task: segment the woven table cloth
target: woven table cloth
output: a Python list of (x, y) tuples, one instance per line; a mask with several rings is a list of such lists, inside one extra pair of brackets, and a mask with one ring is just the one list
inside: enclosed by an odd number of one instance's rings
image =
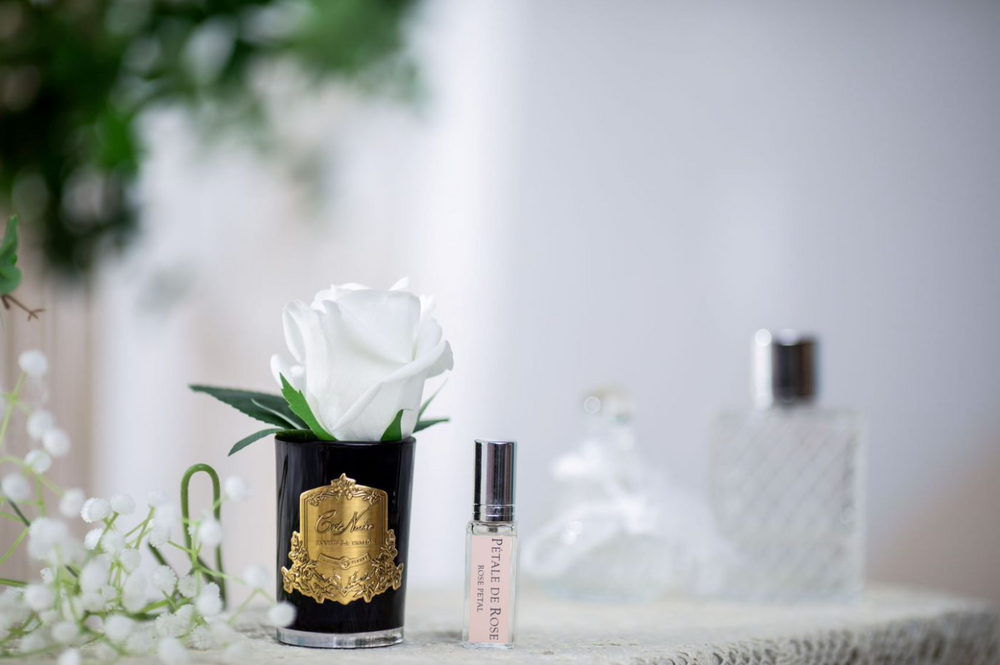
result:
[[(460, 645), (462, 597), (459, 591), (411, 591), (408, 600), (405, 643), (394, 647), (364, 650), (316, 650), (279, 645), (273, 638), (273, 631), (250, 618), (241, 628), (250, 646), (244, 665), (281, 663), (310, 664), (399, 663), (403, 664), (496, 663), (612, 663), (643, 665), (754, 665), (758, 664), (795, 665), (991, 665), (1000, 664), (1000, 613), (989, 603), (903, 589), (874, 588), (853, 605), (759, 605), (683, 599), (668, 599), (642, 604), (605, 604), (551, 599), (530, 591), (520, 599), (517, 646), (511, 651), (465, 649)], [(221, 662), (222, 652), (191, 652), (193, 662)], [(155, 657), (120, 660), (125, 663), (156, 663)]]

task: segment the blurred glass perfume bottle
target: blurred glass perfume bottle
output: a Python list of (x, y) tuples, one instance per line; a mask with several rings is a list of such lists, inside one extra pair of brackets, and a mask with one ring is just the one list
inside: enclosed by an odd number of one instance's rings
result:
[(755, 334), (753, 350), (754, 409), (722, 414), (713, 431), (712, 494), (718, 527), (733, 551), (720, 578), (722, 595), (736, 599), (797, 601), (820, 600), (850, 600), (857, 597), (864, 584), (864, 494), (863, 420), (851, 411), (820, 408), (816, 403), (817, 342), (814, 338), (791, 331), (771, 332), (763, 329)]
[(701, 587), (707, 564), (723, 548), (711, 522), (710, 510), (704, 502), (670, 483), (669, 478), (646, 459), (638, 448), (632, 424), (633, 402), (627, 393), (614, 389), (592, 390), (583, 401), (586, 435), (581, 443), (555, 460), (551, 472), (552, 488), (545, 522), (525, 541), (525, 571), (546, 590), (558, 596), (595, 600), (634, 601), (651, 599), (667, 591), (694, 591)]

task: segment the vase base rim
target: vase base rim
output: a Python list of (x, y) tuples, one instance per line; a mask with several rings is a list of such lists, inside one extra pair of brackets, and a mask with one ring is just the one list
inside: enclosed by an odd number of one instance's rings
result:
[(403, 627), (384, 630), (355, 633), (332, 633), (304, 631), (287, 628), (276, 628), (276, 639), (283, 644), (302, 647), (335, 649), (340, 648), (346, 649), (383, 647), (398, 644), (403, 641)]

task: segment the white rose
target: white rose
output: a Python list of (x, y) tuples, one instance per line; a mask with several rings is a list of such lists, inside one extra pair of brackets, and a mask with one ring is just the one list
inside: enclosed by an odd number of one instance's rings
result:
[(292, 365), (277, 355), (272, 358), (271, 368), (280, 387), (282, 374), (295, 390), (301, 391), (319, 424), (336, 439), (346, 441), (378, 441), (402, 409), (401, 433), (403, 438), (410, 436), (416, 424), (425, 380), (453, 368), (452, 352), (439, 324), (432, 316), (433, 300), (419, 298), (406, 290), (406, 279), (386, 291), (371, 289), (353, 283), (319, 292), (310, 307), (297, 300), (286, 305), (283, 318), (286, 343), (294, 360)]

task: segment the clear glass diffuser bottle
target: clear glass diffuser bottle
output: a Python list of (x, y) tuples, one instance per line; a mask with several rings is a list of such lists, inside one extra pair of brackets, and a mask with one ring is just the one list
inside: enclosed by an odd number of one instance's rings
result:
[(473, 516), (466, 530), (466, 577), (463, 640), (466, 646), (477, 648), (513, 648), (516, 619), (518, 540), (514, 512), (516, 453), (516, 442), (510, 441), (476, 440), (476, 453)]
[(754, 338), (754, 409), (723, 414), (713, 430), (713, 505), (720, 531), (733, 550), (720, 581), (723, 596), (748, 600), (852, 600), (862, 591), (864, 572), (863, 420), (851, 411), (822, 408), (816, 405), (816, 339), (791, 331), (770, 332), (762, 329)]

